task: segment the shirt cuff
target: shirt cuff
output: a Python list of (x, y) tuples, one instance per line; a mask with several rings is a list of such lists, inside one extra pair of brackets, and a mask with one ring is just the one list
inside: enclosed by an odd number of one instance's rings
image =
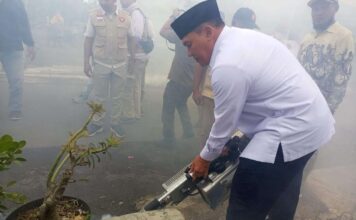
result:
[(209, 161), (213, 161), (215, 159), (220, 156), (221, 152), (218, 152), (217, 149), (211, 150), (208, 149), (206, 145), (200, 153), (200, 157), (205, 160)]

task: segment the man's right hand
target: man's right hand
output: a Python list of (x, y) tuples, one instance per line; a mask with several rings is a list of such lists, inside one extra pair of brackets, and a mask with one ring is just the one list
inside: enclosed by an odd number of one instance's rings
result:
[(196, 156), (194, 160), (193, 160), (191, 164), (190, 171), (189, 171), (192, 175), (193, 181), (201, 177), (206, 178), (208, 175), (209, 167), (211, 162), (206, 160), (205, 160), (198, 155), (199, 156)]
[(89, 62), (88, 60), (88, 62), (84, 62), (84, 73), (89, 77), (93, 76), (92, 75), (92, 67)]

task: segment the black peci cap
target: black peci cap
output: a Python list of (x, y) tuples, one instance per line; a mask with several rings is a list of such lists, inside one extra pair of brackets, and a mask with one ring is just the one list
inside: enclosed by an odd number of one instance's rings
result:
[(207, 0), (202, 2), (201, 2), (188, 10), (176, 19), (171, 25), (172, 28), (178, 36), (181, 39), (200, 25), (205, 22), (216, 19), (221, 19), (221, 17), (218, 6), (216, 0)]

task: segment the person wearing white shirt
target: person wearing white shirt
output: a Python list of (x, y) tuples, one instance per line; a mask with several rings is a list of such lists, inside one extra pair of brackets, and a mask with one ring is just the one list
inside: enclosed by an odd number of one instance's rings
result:
[(144, 51), (141, 46), (139, 42), (143, 37), (145, 29), (145, 16), (143, 12), (135, 0), (120, 0), (123, 9), (129, 13), (131, 17), (131, 31), (133, 35), (133, 38), (135, 42), (131, 44), (135, 47), (131, 49), (133, 50), (134, 57), (130, 57), (128, 71), (129, 69), (127, 80), (125, 87), (123, 99), (123, 118), (127, 120), (137, 119), (141, 118), (142, 114), (142, 102), (144, 93), (145, 75), (146, 68), (148, 61), (149, 56)]
[(315, 151), (322, 145), (329, 141), (334, 133), (334, 119), (323, 96), (317, 86), (295, 57), (283, 44), (271, 37), (255, 31), (225, 26), (220, 16), (216, 0), (208, 0), (197, 4), (179, 17), (172, 23), (172, 27), (188, 50), (188, 54), (195, 58), (197, 62), (204, 66), (209, 65), (212, 72), (212, 84), (215, 101), (215, 120), (208, 139), (202, 151), (192, 162), (190, 169), (194, 179), (207, 175), (210, 162), (218, 157), (222, 153), (225, 143), (238, 129), (252, 139), (241, 154), (240, 162), (232, 183), (229, 205), (226, 219), (253, 220), (264, 220), (279, 197), (286, 194), (290, 199), (288, 204), (283, 204), (283, 210), (275, 219), (292, 220), (297, 206), (303, 170), (305, 165)]

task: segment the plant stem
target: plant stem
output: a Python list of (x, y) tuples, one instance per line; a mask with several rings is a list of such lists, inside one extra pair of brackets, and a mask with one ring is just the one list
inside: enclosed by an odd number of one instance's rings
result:
[[(60, 153), (56, 158), (54, 164), (53, 164), (47, 177), (47, 188), (48, 188), (50, 183), (53, 182), (58, 174), (59, 173), (55, 174), (54, 173), (59, 171), (57, 170), (60, 170), (64, 163), (63, 164), (64, 159), (63, 161), (62, 159), (62, 165), (58, 166), (58, 165), (64, 154), (70, 150), (69, 148), (72, 146), (75, 146), (75, 143), (79, 137), (83, 134), (87, 126), (93, 118), (96, 113), (97, 112), (92, 112), (85, 123), (80, 130), (79, 130), (73, 135), (71, 137), (66, 144), (67, 145), (64, 145)], [(74, 145), (73, 144), (74, 141)]]
[[(92, 104), (88, 103), (92, 110), (86, 121), (82, 127), (73, 134), (71, 134), (66, 144), (62, 148), (51, 167), (50, 171), (47, 177), (47, 191), (42, 204), (40, 207), (40, 219), (43, 220), (50, 218), (53, 218), (49, 216), (55, 216), (56, 209), (55, 207), (56, 205), (62, 197), (65, 190), (72, 178), (74, 172), (74, 168), (81, 165), (84, 158), (90, 155), (107, 150), (110, 146), (105, 146), (98, 148), (88, 149), (88, 151), (84, 151), (77, 145), (77, 141), (81, 138), (87, 136), (87, 127), (97, 113), (101, 113), (103, 109), (101, 105), (95, 105), (95, 103)], [(64, 170), (64, 166), (68, 163), (68, 159), (70, 159), (70, 163), (69, 168), (65, 169)], [(61, 178), (57, 177), (62, 174)]]
[(67, 147), (63, 146), (61, 151), (60, 154), (58, 154), (53, 165), (52, 166), (49, 173), (47, 177), (47, 188), (49, 188), (49, 185), (52, 179), (53, 175), (54, 172), (57, 167), (57, 166), (59, 162), (62, 158), (65, 152), (66, 152), (66, 148)]
[(56, 167), (56, 169), (51, 176), (49, 180), (49, 183), (51, 183), (55, 182), (55, 180), (59, 173), (62, 168), (67, 160), (68, 160), (69, 156), (69, 154), (67, 154), (63, 159), (60, 164)]

